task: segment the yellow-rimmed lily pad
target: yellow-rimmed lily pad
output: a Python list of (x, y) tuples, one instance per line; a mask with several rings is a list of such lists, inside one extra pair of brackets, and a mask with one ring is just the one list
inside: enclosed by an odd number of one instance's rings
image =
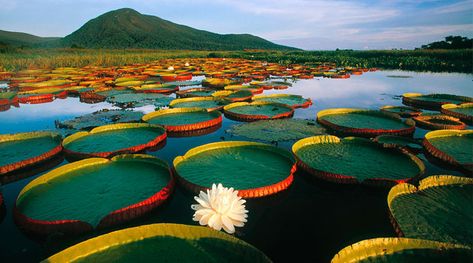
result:
[(410, 184), (399, 184), (391, 189), (388, 196), (388, 204), (391, 214), (395, 218), (393, 222), (398, 233), (406, 237), (461, 244), (469, 246), (473, 245), (473, 228), (470, 227), (473, 220), (473, 203), (471, 199), (473, 195), (473, 179), (462, 177), (443, 175), (441, 176), (431, 176), (420, 181), (418, 187)]
[(230, 235), (205, 227), (174, 224), (152, 224), (120, 230), (90, 239), (66, 249), (48, 258), (44, 262), (128, 262), (136, 261), (141, 262), (214, 262), (218, 261), (233, 262), (250, 262), (254, 263), (271, 262), (263, 253), (251, 245)]

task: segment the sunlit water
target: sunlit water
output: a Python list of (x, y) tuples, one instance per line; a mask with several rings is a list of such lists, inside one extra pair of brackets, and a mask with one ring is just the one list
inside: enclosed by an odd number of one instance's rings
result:
[[(289, 189), (275, 196), (248, 201), (249, 220), (244, 228), (237, 230), (236, 236), (252, 244), (264, 252), (275, 261), (293, 261), (299, 259), (315, 262), (327, 262), (342, 248), (355, 242), (369, 238), (394, 236), (395, 234), (389, 221), (386, 201), (387, 191), (360, 186), (342, 186), (314, 180), (299, 172)], [(264, 94), (281, 93), (289, 93), (311, 98), (314, 104), (307, 109), (297, 109), (294, 118), (315, 119), (316, 113), (322, 109), (338, 107), (353, 107), (375, 109), (385, 105), (402, 105), (400, 95), (406, 92), (435, 93), (447, 93), (468, 96), (473, 96), (472, 80), (473, 75), (448, 73), (420, 73), (401, 71), (380, 71), (366, 73), (361, 76), (353, 76), (349, 79), (333, 79), (319, 78), (297, 81), (287, 90), (267, 90)], [(101, 233), (94, 233), (74, 238), (53, 237), (43, 242), (34, 241), (21, 233), (13, 222), (12, 213), (15, 200), (22, 188), (39, 174), (1, 187), (5, 199), (7, 215), (0, 225), (0, 262), (37, 262), (71, 245)], [(68, 119), (105, 108), (114, 108), (109, 103), (87, 104), (80, 103), (78, 98), (57, 99), (50, 103), (31, 105), (20, 104), (19, 108), (12, 107), (9, 111), (0, 112), (0, 134), (40, 130), (55, 129), (54, 121)], [(192, 194), (178, 186), (172, 197), (165, 205), (146, 217), (118, 227), (116, 229), (158, 222), (169, 222), (196, 225), (192, 220), (193, 210), (189, 207), (193, 202)], [(171, 163), (174, 158), (192, 148), (206, 143), (224, 140), (247, 140), (243, 138), (233, 137), (225, 132), (230, 126), (239, 122), (224, 119), (222, 128), (211, 134), (196, 137), (176, 138), (168, 138), (166, 146), (159, 151), (150, 153)], [(425, 161), (427, 168), (426, 175), (439, 174), (458, 174), (457, 172), (444, 170)], [(414, 137), (422, 137), (426, 131), (418, 128)], [(285, 142), (278, 145), (289, 150), (293, 142)], [(153, 111), (154, 107), (149, 106), (138, 109), (146, 112)], [(410, 78), (391, 78), (390, 75), (410, 76)]]

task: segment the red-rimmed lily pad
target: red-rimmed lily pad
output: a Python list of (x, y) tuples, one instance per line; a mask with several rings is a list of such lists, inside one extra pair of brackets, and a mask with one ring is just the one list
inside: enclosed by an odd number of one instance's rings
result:
[(390, 113), (398, 114), (399, 116), (407, 118), (417, 116), (422, 114), (422, 110), (418, 109), (414, 107), (404, 106), (384, 106), (379, 109), (382, 111)]
[(97, 158), (90, 158), (59, 167), (37, 178), (24, 187), (17, 198), (14, 211), (15, 222), (27, 232), (44, 235), (60, 232), (71, 234), (81, 233), (122, 223), (143, 215), (160, 205), (169, 197), (173, 189), (174, 181), (169, 168), (165, 162), (150, 155), (120, 155), (111, 159)]
[(208, 110), (209, 111), (221, 110), (224, 106), (230, 103), (230, 101), (224, 99), (212, 97), (192, 97), (190, 98), (174, 99), (168, 104), (172, 108), (203, 108)]
[(253, 101), (264, 101), (268, 102), (286, 104), (294, 108), (306, 108), (312, 105), (312, 101), (309, 97), (309, 99), (303, 98), (303, 97), (299, 95), (285, 94), (272, 94), (270, 95), (258, 95), (253, 97)]
[(192, 191), (198, 193), (200, 190), (209, 189), (213, 183), (218, 182), (228, 187), (232, 187), (238, 191), (239, 196), (250, 198), (260, 197), (276, 193), (289, 187), (293, 180), (293, 174), (296, 170), (294, 161), (290, 153), (282, 149), (266, 144), (242, 141), (230, 141), (206, 144), (189, 150), (185, 155), (176, 157), (173, 162), (177, 176), (182, 185)]
[(59, 262), (131, 262), (135, 261), (142, 262), (215, 262), (215, 261), (264, 263), (271, 262), (263, 253), (251, 245), (230, 235), (205, 227), (174, 224), (152, 224), (120, 230), (90, 239), (66, 249), (50, 257), (43, 262)]
[(235, 91), (229, 90), (219, 90), (221, 91), (216, 91), (211, 94), (214, 97), (223, 98), (230, 101), (235, 102), (249, 101), (253, 97), (253, 93), (251, 91), (247, 90), (239, 90)]
[(447, 115), (452, 116), (458, 118), (464, 122), (468, 124), (473, 125), (473, 103), (465, 103), (460, 105), (452, 104), (446, 104), (442, 105), (441, 110), (441, 112)]
[(423, 174), (425, 167), (420, 159), (411, 154), (393, 149), (388, 149), (380, 147), (375, 143), (367, 139), (354, 137), (349, 137), (342, 139), (335, 136), (327, 135), (320, 135), (307, 138), (300, 140), (293, 145), (292, 150), (298, 161), (299, 166), (314, 176), (330, 181), (339, 183), (354, 184), (360, 183), (377, 185), (378, 184), (390, 186), (399, 183), (408, 181)]
[(470, 174), (473, 170), (473, 130), (439, 130), (426, 133), (423, 143), (427, 155), (437, 161), (453, 168), (459, 169)]
[(61, 142), (62, 138), (58, 133), (48, 132), (29, 132), (25, 133), (9, 134), (0, 135), (0, 176), (29, 166), (34, 165), (49, 159), (59, 154), (62, 150)]
[(224, 107), (224, 113), (226, 117), (237, 120), (242, 121), (252, 121), (268, 119), (273, 119), (290, 118), (294, 115), (294, 110), (291, 106), (284, 104), (267, 102), (263, 101), (258, 101), (249, 103), (247, 102), (238, 102), (230, 104)]
[(93, 129), (89, 132), (84, 131), (78, 132), (65, 138), (62, 143), (67, 157), (71, 159), (80, 159), (90, 157), (102, 157), (106, 158), (123, 153), (136, 153), (156, 146), (167, 138), (166, 130), (161, 126), (142, 123), (124, 123), (120, 124), (114, 124), (101, 126)]
[(433, 115), (427, 115), (417, 116), (412, 119), (416, 122), (416, 126), (426, 129), (432, 130), (447, 129), (451, 129), (462, 130), (466, 128), (466, 124), (461, 121), (457, 118), (445, 115), (440, 115), (437, 114)]
[(222, 124), (222, 117), (220, 111), (215, 111), (209, 112), (205, 109), (201, 108), (174, 108), (172, 109), (166, 109), (153, 112), (145, 115), (142, 119), (146, 122), (152, 124), (161, 125), (165, 127), (168, 132), (182, 132), (198, 130), (205, 129), (218, 125)]
[(215, 91), (215, 89), (209, 88), (190, 88), (192, 89), (183, 90), (176, 92), (176, 95), (181, 98), (198, 97), (210, 97)]
[(420, 93), (406, 93), (402, 95), (403, 104), (420, 108), (431, 110), (440, 110), (443, 104), (456, 104), (469, 103), (473, 102), (473, 98), (469, 97), (449, 94), (429, 94), (425, 95)]
[(398, 115), (372, 110), (348, 108), (337, 108), (333, 109), (328, 109), (317, 112), (317, 122), (330, 129), (343, 135), (359, 136), (364, 137), (374, 137), (385, 134), (394, 135), (413, 135), (415, 128), (415, 122), (409, 119), (402, 121)]

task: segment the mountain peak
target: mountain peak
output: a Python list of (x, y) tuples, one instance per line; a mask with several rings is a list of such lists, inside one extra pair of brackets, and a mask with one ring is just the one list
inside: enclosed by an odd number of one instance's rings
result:
[(155, 16), (147, 15), (142, 14), (135, 10), (130, 8), (121, 8), (103, 14), (89, 21), (76, 31), (65, 37), (62, 41), (63, 45), (68, 46), (72, 45), (89, 48), (136, 48), (159, 49), (178, 49), (201, 50), (231, 50), (254, 49), (291, 49), (293, 48), (278, 45), (258, 37), (248, 34), (233, 34), (223, 35), (196, 29), (186, 26), (173, 23)]

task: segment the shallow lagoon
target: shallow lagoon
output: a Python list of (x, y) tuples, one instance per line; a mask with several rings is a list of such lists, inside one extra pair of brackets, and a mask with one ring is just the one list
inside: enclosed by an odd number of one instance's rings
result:
[[(375, 189), (363, 186), (342, 186), (315, 180), (299, 172), (290, 188), (274, 196), (248, 201), (249, 220), (244, 228), (237, 230), (236, 236), (252, 244), (264, 252), (276, 262), (300, 259), (315, 262), (327, 262), (342, 248), (355, 242), (368, 238), (394, 236), (394, 231), (389, 221), (386, 200), (387, 190)], [(314, 104), (306, 109), (296, 109), (294, 117), (299, 118), (315, 119), (316, 113), (321, 109), (341, 107), (354, 107), (376, 109), (384, 105), (402, 105), (400, 95), (406, 92), (435, 93), (447, 93), (468, 96), (473, 96), (472, 82), (473, 75), (450, 73), (421, 73), (402, 71), (376, 71), (345, 79), (318, 78), (307, 80), (299, 80), (286, 90), (268, 90), (263, 94), (284, 93), (295, 94), (311, 98)], [(0, 225), (0, 253), (3, 262), (37, 262), (56, 252), (99, 233), (84, 235), (77, 238), (64, 238), (56, 236), (44, 242), (36, 242), (22, 234), (13, 222), (12, 211), (15, 199), (22, 188), (39, 174), (1, 187), (5, 199), (7, 215)], [(56, 99), (50, 103), (33, 105), (21, 104), (19, 108), (12, 107), (9, 111), (0, 112), (0, 134), (50, 129), (55, 129), (54, 121), (68, 119), (105, 108), (114, 108), (109, 103), (87, 104), (80, 103), (78, 98)], [(159, 222), (169, 222), (195, 225), (199, 223), (191, 221), (193, 212), (190, 206), (194, 201), (193, 195), (181, 187), (177, 187), (169, 202), (148, 216), (125, 225), (119, 228)], [(233, 137), (224, 131), (237, 122), (224, 118), (222, 128), (215, 132), (204, 136), (179, 138), (168, 138), (166, 146), (159, 151), (150, 153), (171, 163), (175, 156), (181, 155), (191, 148), (211, 142), (226, 140), (248, 140), (244, 138)], [(426, 176), (434, 174), (458, 174), (457, 172), (445, 170), (429, 163), (421, 156), (427, 167)], [(427, 131), (417, 128), (415, 138), (422, 137)], [(289, 150), (293, 142), (285, 142), (278, 145)], [(149, 112), (155, 107), (144, 107), (139, 109)], [(410, 78), (387, 77), (394, 76), (410, 76)]]

